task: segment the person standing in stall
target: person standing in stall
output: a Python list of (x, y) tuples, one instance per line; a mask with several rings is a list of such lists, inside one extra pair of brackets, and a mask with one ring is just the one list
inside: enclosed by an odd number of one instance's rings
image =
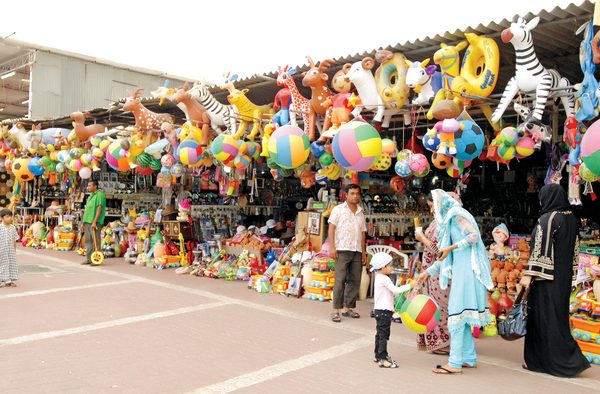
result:
[(18, 268), (16, 258), (16, 243), (19, 239), (19, 236), (13, 223), (13, 212), (9, 209), (0, 209), (0, 287), (17, 287), (16, 282), (18, 279)]
[(366, 236), (366, 222), (363, 210), (359, 205), (361, 200), (361, 188), (355, 184), (346, 185), (345, 192), (347, 197), (345, 202), (333, 208), (328, 221), (329, 225), (328, 235), (332, 245), (330, 256), (335, 260), (335, 282), (333, 292), (333, 304), (334, 312), (331, 317), (333, 322), (341, 322), (341, 316), (353, 318), (360, 318), (360, 314), (353, 310), (356, 306), (361, 277), (361, 268), (366, 262), (366, 250), (365, 246)]
[(578, 238), (579, 228), (578, 219), (573, 215), (565, 190), (558, 184), (548, 184), (540, 190), (539, 197), (541, 208), (541, 215), (532, 236), (530, 259), (520, 283), (524, 288), (529, 288), (528, 301), (527, 331), (524, 343), (524, 361), (523, 368), (536, 372), (541, 372), (560, 377), (574, 377), (591, 366), (570, 333), (569, 320), (569, 303), (572, 281), (575, 277), (578, 267)]
[(90, 194), (87, 199), (82, 220), (84, 224), (86, 251), (86, 259), (81, 265), (87, 265), (91, 264), (91, 256), (94, 251), (100, 249), (101, 234), (100, 230), (102, 225), (103, 225), (106, 212), (106, 197), (103, 191), (98, 189), (98, 180), (89, 180), (87, 187), (88, 191)]

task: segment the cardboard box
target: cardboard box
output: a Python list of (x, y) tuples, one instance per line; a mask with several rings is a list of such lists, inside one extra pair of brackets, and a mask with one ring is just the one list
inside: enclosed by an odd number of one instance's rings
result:
[[(319, 229), (318, 234), (309, 234), (309, 238), (313, 251), (318, 252), (325, 241), (327, 237), (328, 226), (327, 223), (327, 219), (320, 215), (318, 223), (318, 227)], [(310, 212), (303, 211), (298, 213), (296, 224), (296, 232), (300, 228), (305, 228), (308, 232), (309, 224), (309, 214), (313, 212)], [(307, 250), (308, 246), (307, 244), (305, 247), (299, 249), (299, 251)]]

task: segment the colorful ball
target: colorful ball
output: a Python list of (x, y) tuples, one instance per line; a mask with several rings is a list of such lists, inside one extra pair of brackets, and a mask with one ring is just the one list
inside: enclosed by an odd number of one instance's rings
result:
[(30, 158), (16, 158), (12, 163), (12, 171), (16, 178), (21, 181), (26, 182), (34, 179), (34, 176), (29, 169), (29, 164), (31, 160)]
[(69, 152), (65, 150), (62, 150), (58, 152), (57, 157), (60, 162), (64, 163), (68, 161), (70, 157)]
[(104, 153), (102, 149), (98, 148), (93, 148), (92, 153), (93, 156), (97, 158), (102, 158), (104, 155)]
[(221, 134), (216, 137), (211, 145), (211, 151), (214, 158), (223, 164), (227, 165), (233, 161), (239, 152), (239, 146), (236, 139), (233, 138), (233, 136), (226, 134)]
[(452, 157), (442, 154), (435, 152), (432, 155), (432, 162), (434, 166), (435, 167), (442, 170), (449, 168), (452, 164)]
[(128, 171), (131, 167), (131, 162), (128, 153), (121, 145), (120, 141), (113, 141), (109, 146), (106, 151), (106, 160), (110, 167), (118, 171)]
[(246, 155), (252, 158), (255, 154), (258, 148), (258, 146), (255, 142), (249, 141), (245, 143), (247, 144), (246, 145), (247, 149), (245, 153)]
[(446, 170), (448, 175), (452, 177), (453, 178), (458, 178), (464, 171), (464, 161), (456, 159), (453, 159), (451, 164)]
[(83, 165), (87, 167), (89, 167), (91, 166), (93, 161), (94, 161), (94, 157), (92, 154), (88, 153), (86, 154), (81, 155), (80, 160)]
[(516, 155), (516, 150), (515, 146), (501, 145), (498, 148), (498, 155), (501, 159), (506, 160), (512, 160)]
[(56, 168), (55, 169), (57, 173), (64, 173), (66, 171), (66, 167), (64, 163), (60, 162), (56, 164)]
[(583, 162), (593, 174), (600, 176), (600, 121), (596, 121), (588, 128), (581, 141), (581, 158)]
[(397, 160), (409, 160), (410, 156), (414, 153), (411, 150), (407, 149), (403, 149), (396, 155)]
[(531, 137), (525, 136), (521, 138), (515, 145), (516, 155), (517, 158), (525, 158), (531, 156), (535, 151), (535, 141)]
[(431, 169), (429, 165), (429, 163), (427, 163), (427, 167), (423, 170), (419, 172), (414, 172), (414, 175), (418, 178), (422, 178), (428, 175)]
[(396, 143), (392, 140), (388, 138), (384, 138), (383, 140), (382, 138), (382, 152), (388, 154), (389, 156), (393, 156), (397, 150)]
[(80, 160), (76, 159), (72, 159), (68, 164), (68, 166), (67, 166), (69, 170), (74, 172), (78, 172), (83, 166)]
[(69, 153), (72, 159), (76, 159), (81, 157), (82, 153), (82, 150), (78, 148), (72, 148)]
[(182, 164), (180, 163), (175, 163), (170, 169), (170, 174), (175, 177), (181, 177), (184, 173), (184, 168)]
[(591, 171), (589, 169), (585, 163), (582, 163), (579, 168), (579, 174), (582, 180), (589, 182), (593, 182), (597, 181), (600, 177), (595, 174)]
[(45, 171), (42, 163), (40, 159), (36, 156), (29, 161), (28, 168), (31, 173), (35, 176), (40, 175), (42, 175)]
[(166, 154), (161, 157), (161, 162), (162, 166), (169, 168), (171, 168), (175, 163), (175, 159), (173, 155), (169, 154)]
[(311, 143), (310, 148), (311, 153), (317, 158), (320, 158), (323, 153), (325, 153), (325, 145), (318, 141), (314, 141), (316, 142)]
[(475, 122), (467, 120), (468, 121), (460, 121), (461, 127), (458, 131), (455, 132), (455, 141), (457, 152), (454, 156), (458, 159), (463, 160), (470, 160), (476, 158), (481, 152), (485, 144), (485, 136), (483, 131)]
[(408, 160), (400, 160), (398, 161), (397, 161), (394, 168), (397, 175), (401, 177), (407, 177), (413, 174), (409, 164)]
[(272, 135), (269, 140), (268, 146), (269, 156), (281, 167), (285, 169), (293, 169), (303, 164), (307, 159), (310, 152), (310, 142), (308, 137), (304, 131), (297, 126), (285, 125), (277, 129)]
[(513, 146), (518, 142), (519, 138), (519, 131), (514, 127), (510, 126), (503, 129), (502, 129), (496, 139), (497, 139), (498, 142), (502, 142), (505, 145)]
[(352, 121), (343, 125), (336, 134), (333, 140), (332, 146), (333, 154), (337, 162), (343, 167), (349, 170), (356, 171), (365, 171), (372, 167), (382, 153), (382, 148), (381, 137), (375, 128), (367, 123), (356, 121)]
[(245, 155), (238, 155), (234, 160), (233, 164), (235, 168), (240, 169), (245, 169), (250, 165), (251, 159), (249, 156)]
[(424, 148), (428, 150), (433, 152), (437, 151), (438, 148), (440, 143), (439, 135), (435, 129), (431, 129), (424, 135), (422, 141)]
[(109, 139), (105, 140), (102, 140), (99, 145), (99, 148), (104, 151), (105, 150), (111, 145), (111, 140), (107, 140)]
[(418, 153), (417, 154), (413, 154), (408, 161), (409, 163), (410, 169), (415, 173), (420, 173), (425, 171), (429, 169), (429, 164), (426, 156), (422, 154)]
[(186, 165), (193, 165), (197, 163), (200, 159), (202, 155), (203, 150), (200, 144), (196, 141), (192, 139), (188, 139), (181, 142), (178, 147), (176, 151), (177, 160)]
[(391, 166), (392, 162), (392, 158), (391, 157), (388, 153), (382, 152), (378, 160), (376, 162), (374, 166), (377, 171), (384, 171), (388, 170)]
[(440, 314), (438, 306), (432, 298), (423, 294), (419, 294), (404, 302), (400, 311), (400, 316), (404, 325), (411, 330), (417, 333), (423, 334), (431, 331), (436, 327), (440, 320)]
[(240, 139), (236, 141), (236, 142), (238, 149), (238, 155), (245, 154), (247, 154), (246, 153), (248, 149), (247, 143), (243, 140)]

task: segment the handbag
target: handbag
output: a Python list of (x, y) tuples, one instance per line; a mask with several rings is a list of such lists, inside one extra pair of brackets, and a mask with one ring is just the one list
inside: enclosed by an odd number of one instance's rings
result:
[(529, 291), (529, 287), (526, 289), (522, 288), (510, 311), (504, 320), (500, 320), (498, 323), (498, 334), (504, 339), (508, 341), (513, 341), (521, 338), (526, 335), (527, 313), (527, 298)]

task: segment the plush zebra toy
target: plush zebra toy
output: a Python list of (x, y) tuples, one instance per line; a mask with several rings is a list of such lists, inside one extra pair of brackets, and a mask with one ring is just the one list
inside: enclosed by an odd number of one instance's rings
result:
[[(510, 27), (502, 31), (501, 38), (504, 43), (511, 43), (515, 49), (516, 55), (516, 72), (506, 86), (499, 105), (492, 116), (492, 122), (498, 122), (512, 100), (519, 90), (526, 94), (535, 95), (535, 107), (526, 121), (540, 124), (546, 104), (547, 99), (556, 97), (560, 93), (566, 93), (566, 91), (557, 91), (551, 92), (550, 89), (557, 88), (565, 88), (571, 84), (566, 78), (562, 78), (556, 70), (548, 70), (542, 66), (534, 50), (531, 31), (538, 25), (540, 18), (536, 17), (527, 23), (523, 18), (518, 18), (517, 22), (511, 23)], [(564, 95), (560, 97), (567, 116), (571, 116), (574, 110), (574, 101), (572, 95)]]

